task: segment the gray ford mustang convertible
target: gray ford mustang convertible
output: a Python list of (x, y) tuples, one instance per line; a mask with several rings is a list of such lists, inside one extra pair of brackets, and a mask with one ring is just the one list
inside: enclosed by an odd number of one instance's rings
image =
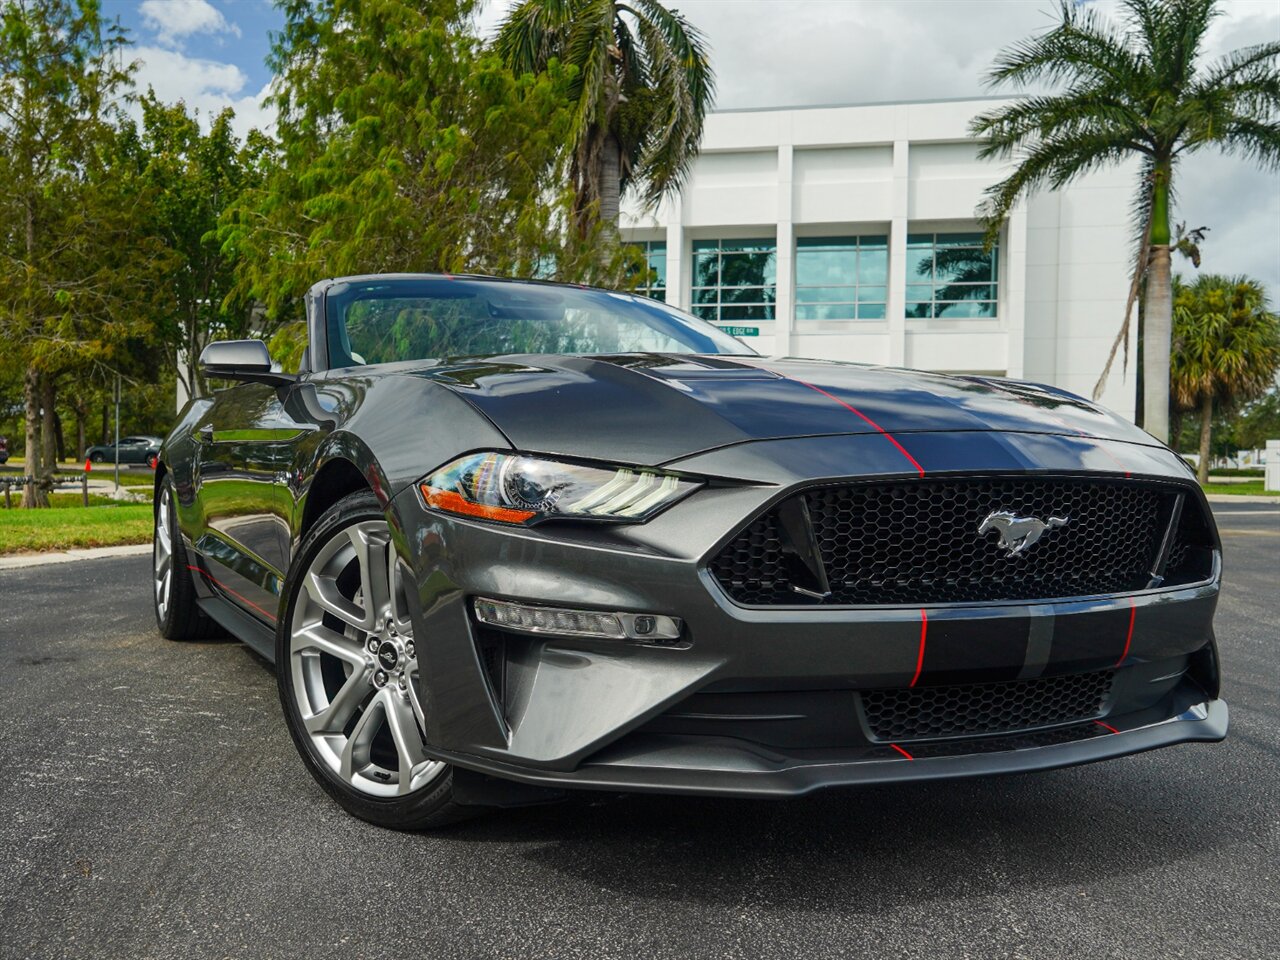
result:
[(578, 788), (783, 797), (831, 786), (964, 777), (1075, 765), (1187, 741), (1220, 741), (1228, 729), (1212, 623), (1219, 588), (1220, 545), (1206, 501), (1180, 458), (1128, 422), (1060, 389), (1006, 380), (756, 355), (716, 327), (643, 297), (572, 286), (466, 277), (393, 275), (324, 280), (305, 297), (309, 342), (298, 374), (276, 372), (261, 341), (214, 342), (201, 359), (207, 374), (236, 384), (190, 404), (163, 449), (156, 475), (155, 610), (164, 637), (192, 640), (226, 630), (275, 662), (285, 720), (307, 769), (348, 812), (391, 828), (434, 827), (477, 807), (530, 803)]

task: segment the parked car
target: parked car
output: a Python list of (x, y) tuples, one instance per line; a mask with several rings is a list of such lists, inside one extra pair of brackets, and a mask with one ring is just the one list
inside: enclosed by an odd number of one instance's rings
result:
[[(150, 463), (158, 454), (163, 443), (162, 438), (138, 435), (121, 438), (119, 442), (119, 463)], [(86, 458), (94, 463), (116, 463), (115, 443), (91, 446), (86, 451)]]
[(396, 829), (438, 826), (478, 806), (516, 805), (571, 789), (787, 797), (819, 788), (1046, 770), (1227, 734), (1212, 623), (1220, 579), (1220, 542), (1204, 496), (1178, 455), (1124, 419), (1062, 389), (985, 376), (954, 376), (845, 363), (759, 356), (717, 327), (645, 297), (574, 286), (465, 277), (395, 275), (324, 280), (305, 296), (310, 339), (301, 374), (275, 373), (262, 341), (213, 342), (201, 356), (206, 375), (241, 383), (189, 404), (165, 443), (157, 476), (152, 588), (159, 631), (173, 640), (201, 638), (223, 627), (275, 662), (284, 718), (304, 764), (325, 791), (352, 814)]
[(6, 437), (0, 435), (0, 465), (6, 464), (9, 458), (8, 441)]

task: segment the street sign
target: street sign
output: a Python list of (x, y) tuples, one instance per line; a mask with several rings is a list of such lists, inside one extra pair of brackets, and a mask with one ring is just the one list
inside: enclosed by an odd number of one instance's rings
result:
[(759, 336), (759, 328), (746, 326), (722, 326), (719, 328), (733, 337), (752, 337)]

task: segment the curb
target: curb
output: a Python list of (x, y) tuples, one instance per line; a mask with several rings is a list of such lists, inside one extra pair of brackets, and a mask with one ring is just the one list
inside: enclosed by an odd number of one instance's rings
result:
[(1264, 503), (1280, 506), (1280, 495), (1242, 495), (1220, 494), (1207, 494), (1206, 499), (1211, 503), (1223, 504), (1236, 503)]
[(95, 559), (132, 556), (150, 553), (153, 547), (150, 543), (140, 544), (39, 553), (24, 554), (8, 556), (0, 556), (0, 570), (15, 569)]

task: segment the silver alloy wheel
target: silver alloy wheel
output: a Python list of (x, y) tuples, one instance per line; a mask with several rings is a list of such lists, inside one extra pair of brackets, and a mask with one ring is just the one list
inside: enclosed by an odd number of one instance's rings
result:
[(404, 599), (404, 579), (386, 521), (372, 520), (353, 524), (336, 533), (315, 556), (306, 572), (292, 614), (289, 670), (301, 721), (319, 757), (342, 781), (362, 793), (382, 797), (401, 796), (424, 787), (443, 772), (446, 764), (425, 757), (420, 726), (423, 714), (416, 687), (418, 668), (412, 625)]
[(174, 574), (173, 567), (173, 548), (170, 518), (172, 510), (172, 503), (170, 491), (167, 485), (162, 489), (156, 512), (153, 553), (155, 604), (158, 618), (162, 623), (166, 618), (171, 600)]

